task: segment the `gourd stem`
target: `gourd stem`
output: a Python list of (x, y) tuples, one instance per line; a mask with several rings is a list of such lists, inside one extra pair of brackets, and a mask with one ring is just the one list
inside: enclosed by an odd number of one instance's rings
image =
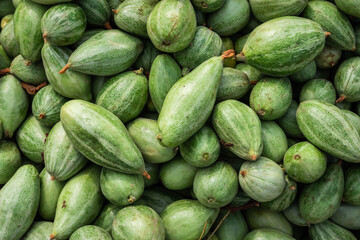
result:
[(104, 29), (111, 30), (112, 30), (112, 28), (109, 21), (107, 21), (104, 26), (106, 28)]
[(10, 73), (10, 68), (7, 68), (0, 70), (0, 75), (4, 75)]
[(69, 70), (70, 66), (71, 65), (67, 64), (58, 72), (61, 74), (65, 73), (67, 70), (68, 68)]
[(222, 59), (224, 59), (232, 57), (235, 55), (235, 51), (233, 49), (229, 49), (231, 50), (228, 50), (224, 52), (223, 53), (221, 56)]

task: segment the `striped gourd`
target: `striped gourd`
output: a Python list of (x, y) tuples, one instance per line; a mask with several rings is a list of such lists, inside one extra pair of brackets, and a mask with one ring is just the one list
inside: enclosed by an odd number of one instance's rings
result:
[(52, 230), (53, 224), (52, 222), (42, 221), (34, 221), (32, 225), (25, 235), (22, 238), (22, 240), (43, 240), (48, 239), (50, 235)]
[(261, 123), (255, 112), (248, 106), (236, 100), (226, 100), (216, 105), (213, 113), (212, 124), (220, 139), (224, 141), (228, 146), (229, 150), (245, 160), (251, 160), (255, 161), (262, 153), (263, 149), (263, 144), (261, 128)]
[[(39, 176), (40, 178), (40, 200), (38, 212), (39, 214), (44, 220), (53, 221), (55, 216), (56, 207), (58, 199), (58, 198), (65, 184), (65, 182), (60, 182), (51, 178), (50, 174), (47, 172), (45, 168), (41, 171), (41, 172)], [(51, 235), (51, 229), (50, 231), (49, 235), (50, 233)]]
[(126, 173), (133, 174), (140, 173), (149, 177), (145, 170), (144, 160), (139, 150), (134, 143), (122, 122), (113, 114), (107, 110), (97, 105), (81, 100), (71, 100), (62, 107), (60, 116), (62, 125), (71, 142), (77, 150), (90, 160), (101, 166), (114, 170)]
[(348, 229), (353, 230), (360, 230), (360, 206), (355, 206), (350, 204), (344, 203), (342, 203), (335, 213), (331, 218), (332, 221), (341, 226)]
[(334, 83), (336, 89), (340, 97), (336, 102), (342, 102), (344, 99), (348, 102), (355, 102), (360, 101), (360, 57), (354, 57), (344, 61), (339, 67), (337, 71), (335, 76)]
[(112, 226), (113, 220), (116, 214), (122, 207), (119, 207), (114, 205), (110, 203), (107, 203), (103, 208), (99, 214), (97, 218), (93, 223), (93, 224), (102, 228), (111, 233)]
[[(147, 19), (147, 32), (150, 39), (156, 48), (162, 51), (171, 53), (180, 51), (186, 48), (190, 44), (194, 37), (196, 29), (196, 19), (194, 10), (190, 0), (163, 0), (156, 5)], [(174, 19), (176, 19), (176, 24), (174, 24)], [(171, 12), (171, 14), (167, 13)]]
[(298, 205), (301, 216), (309, 223), (316, 224), (324, 221), (331, 217), (335, 213), (337, 209), (340, 205), (343, 193), (344, 187), (344, 176), (342, 168), (336, 163), (329, 165), (322, 177), (318, 180), (310, 184), (305, 185), (301, 191)]
[(10, 180), (17, 170), (21, 165), (21, 155), (19, 150), (16, 144), (12, 142), (2, 141), (0, 141), (0, 160), (1, 158), (0, 165), (0, 184), (6, 184), (6, 182)]
[(49, 239), (68, 239), (75, 230), (94, 221), (101, 209), (104, 201), (100, 188), (100, 177), (101, 167), (92, 164), (68, 181), (61, 192), (57, 204), (56, 211), (52, 233)]
[(29, 101), (26, 92), (22, 89), (20, 81), (15, 77), (11, 75), (6, 75), (0, 79), (0, 119), (2, 122), (2, 126), (3, 134), (4, 138), (11, 138), (16, 130), (21, 124), (25, 118), (28, 110)]
[(69, 69), (71, 69), (81, 73), (99, 76), (111, 76), (124, 71), (130, 67), (136, 60), (144, 48), (143, 43), (140, 39), (117, 29), (99, 32), (82, 44), (72, 53), (67, 62), (59, 72), (60, 74), (64, 74)]
[(352, 16), (360, 18), (360, 7), (359, 0), (335, 0), (335, 2), (338, 8), (345, 13)]
[(131, 137), (141, 152), (143, 156), (145, 161), (149, 163), (163, 163), (169, 161), (174, 158), (177, 153), (177, 148), (168, 148), (161, 145), (156, 139), (157, 134), (159, 133), (157, 129), (157, 121), (152, 119), (142, 118), (137, 118), (128, 125), (127, 128)]
[(273, 161), (265, 157), (261, 157), (254, 162), (247, 161), (242, 164), (239, 174), (239, 180), (241, 188), (252, 198), (257, 201), (261, 202), (265, 202), (273, 200), (280, 196), (284, 189), (285, 185), (285, 178), (284, 173), (279, 165)]
[(157, 111), (160, 112), (164, 101), (167, 94), (170, 90), (173, 85), (182, 77), (181, 73), (181, 69), (176, 61), (169, 55), (165, 54), (160, 54), (162, 55), (157, 56), (151, 66), (149, 77), (149, 91), (151, 99)]
[(79, 152), (75, 148), (66, 134), (60, 121), (51, 129), (45, 144), (44, 156), (44, 160), (46, 169), (53, 179), (60, 181), (65, 181), (72, 177), (84, 167), (88, 162), (86, 158)]
[(129, 205), (133, 203), (140, 198), (144, 190), (144, 180), (142, 175), (136, 174), (127, 174), (114, 171), (109, 169), (103, 168), (100, 177), (100, 184), (101, 190), (106, 199), (113, 204), (117, 206), (125, 206)]
[(39, 203), (40, 195), (40, 181), (38, 172), (34, 166), (30, 165), (24, 165), (18, 169), (11, 179), (3, 186), (0, 192), (0, 232), (1, 240), (9, 240), (20, 239), (23, 234), (29, 229), (36, 215)]
[(183, 67), (187, 67), (193, 69), (200, 65), (203, 62), (214, 56), (220, 56), (222, 49), (222, 41), (219, 35), (206, 27), (202, 26), (197, 26), (194, 38), (189, 46), (183, 50), (178, 52), (174, 53), (174, 56), (177, 61)]
[(0, 36), (0, 41), (1, 45), (6, 52), (8, 56), (13, 57), (15, 57), (20, 54), (20, 51), (19, 44), (17, 43), (14, 31), (14, 22), (12, 18), (2, 29)]
[(53, 45), (60, 46), (65, 46), (70, 45), (78, 41), (81, 37), (85, 31), (86, 27), (86, 17), (85, 13), (79, 5), (68, 3), (56, 5), (47, 10), (43, 17), (42, 16), (41, 25), (42, 36), (45, 42), (48, 42)]
[(307, 4), (309, 0), (251, 0), (249, 1), (253, 15), (261, 22), (265, 22), (272, 19), (284, 16), (294, 16), (298, 15), (303, 11)]
[(78, 228), (70, 237), (69, 240), (100, 240), (98, 239), (105, 240), (112, 240), (112, 238), (110, 234), (107, 231), (100, 227), (93, 225), (89, 225)]
[(34, 116), (30, 116), (25, 120), (16, 133), (16, 141), (21, 151), (26, 157), (35, 162), (40, 163), (44, 162), (44, 148), (46, 136), (50, 132), (49, 128), (42, 125), (36, 120)]
[(91, 87), (90, 76), (77, 72), (70, 70), (63, 74), (58, 73), (61, 68), (65, 65), (69, 58), (71, 51), (69, 48), (53, 46), (45, 42), (41, 52), (46, 75), (49, 82), (55, 91), (65, 97), (72, 98), (78, 98), (86, 100), (91, 100)]
[(271, 240), (294, 240), (296, 239), (278, 230), (265, 228), (266, 229), (257, 229), (252, 231), (248, 234), (245, 236), (244, 240), (264, 240), (262, 239)]
[[(183, 199), (175, 202), (167, 206), (163, 212), (162, 211), (161, 216), (166, 232), (166, 239), (179, 240), (186, 240), (199, 239), (202, 235), (206, 235), (209, 231), (219, 213), (219, 209), (206, 207), (199, 202), (194, 200)], [(207, 225), (204, 225), (206, 221)]]
[(182, 78), (174, 84), (166, 96), (158, 120), (158, 127), (160, 131), (158, 138), (164, 146), (171, 147), (175, 147), (184, 142), (189, 138), (203, 126), (208, 118), (211, 114), (216, 98), (216, 96), (223, 71), (223, 65), (222, 60), (233, 55), (233, 50), (229, 50), (220, 57), (213, 57), (204, 62), (191, 72)]
[(9, 69), (9, 72), (17, 77), (22, 81), (30, 84), (34, 84), (36, 85), (47, 81), (47, 80), (44, 68), (42, 61), (37, 62), (29, 65), (26, 65), (26, 61), (21, 55), (17, 55), (13, 60)]
[(206, 16), (206, 25), (211, 28), (222, 37), (225, 36), (230, 36), (238, 32), (246, 26), (249, 21), (250, 17), (250, 6), (247, 0), (226, 0), (223, 6), (217, 11), (211, 13)]
[(265, 74), (278, 77), (290, 75), (302, 69), (313, 60), (322, 50), (325, 44), (325, 32), (319, 24), (311, 20), (299, 17), (288, 16), (274, 19), (260, 25), (251, 33), (244, 47), (242, 52), (245, 57), (247, 62)]
[(299, 107), (296, 114), (297, 120), (301, 131), (308, 140), (316, 146), (328, 153), (343, 160), (351, 162), (360, 162), (360, 136), (356, 129), (337, 107), (329, 103), (316, 100), (307, 100), (309, 101), (302, 102)]
[(263, 229), (261, 228), (274, 229), (280, 231), (291, 236), (292, 236), (293, 232), (291, 224), (288, 221), (280, 212), (273, 212), (265, 209), (261, 207), (254, 207), (244, 211), (244, 215), (247, 221), (247, 223), (250, 229)]
[(21, 54), (28, 63), (39, 61), (41, 58), (41, 49), (43, 45), (43, 41), (41, 31), (41, 19), (48, 7), (36, 3), (30, 0), (24, 0), (19, 3), (14, 14), (14, 28), (16, 39), (19, 45)]
[(326, 40), (327, 44), (338, 48), (342, 50), (355, 50), (355, 35), (353, 27), (348, 19), (345, 14), (341, 13), (337, 7), (333, 4), (327, 1), (310, 1), (306, 7), (302, 15), (306, 18), (310, 19), (320, 24), (324, 30), (330, 32), (331, 34)]
[(60, 110), (63, 104), (64, 104), (69, 100), (55, 91), (51, 85), (48, 85), (38, 91), (34, 97), (32, 103), (32, 113), (41, 124), (48, 127), (51, 127), (60, 121)]
[(136, 117), (140, 114), (144, 107), (148, 98), (148, 82), (141, 69), (140, 70), (123, 72), (123, 73), (116, 75), (108, 80), (99, 91), (96, 101), (96, 104), (108, 110), (114, 114), (124, 123), (128, 122)]
[(345, 202), (349, 203), (350, 204), (359, 206), (360, 204), (360, 167), (350, 167), (345, 173), (345, 178), (344, 195), (343, 197)]
[(313, 225), (309, 228), (309, 234), (312, 240), (323, 240), (338, 239), (355, 240), (357, 239), (353, 233), (346, 229), (341, 227), (334, 223), (330, 221), (326, 221), (321, 223)]

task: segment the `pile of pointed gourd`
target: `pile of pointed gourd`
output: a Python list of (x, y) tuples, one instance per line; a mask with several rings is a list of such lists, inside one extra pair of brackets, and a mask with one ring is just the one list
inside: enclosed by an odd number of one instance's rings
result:
[(29, 0), (0, 0), (1, 33), (0, 42), (0, 240), (166, 240), (357, 240), (360, 236), (360, 0), (310, 1), (304, 0)]

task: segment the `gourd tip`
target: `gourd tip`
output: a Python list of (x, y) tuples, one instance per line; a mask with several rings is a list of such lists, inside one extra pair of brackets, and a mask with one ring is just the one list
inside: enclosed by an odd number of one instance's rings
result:
[(38, 118), (41, 119), (45, 117), (45, 113), (40, 113)]
[(336, 103), (340, 103), (344, 101), (346, 97), (343, 95), (341, 95), (336, 101)]
[(55, 177), (53, 176), (51, 176), (50, 180), (53, 181), (55, 180)]
[(118, 13), (118, 10), (114, 9), (112, 9), (112, 12), (116, 14)]
[(224, 52), (223, 53), (221, 56), (222, 59), (224, 59), (232, 57), (235, 55), (235, 51), (233, 49), (229, 49), (231, 50), (228, 50)]
[(69, 70), (70, 66), (71, 65), (67, 64), (59, 71), (59, 74), (62, 74), (66, 72), (67, 70), (68, 68)]
[(50, 235), (50, 240), (54, 239), (55, 238), (55, 234), (54, 233)]
[(151, 179), (151, 176), (146, 172), (148, 171), (144, 171), (142, 174), (143, 176), (149, 180)]
[(240, 171), (239, 174), (244, 177), (245, 177), (246, 173), (246, 171)]
[(257, 159), (257, 155), (254, 155), (254, 154), (250, 156), (253, 161), (255, 161)]
[(26, 66), (30, 66), (32, 62), (31, 60), (26, 60), (25, 63)]
[(161, 134), (157, 134), (159, 135), (156, 135), (156, 139), (159, 141), (163, 140), (162, 139), (162, 135)]
[(112, 28), (109, 21), (107, 21), (104, 26), (106, 28), (104, 29), (111, 30)]
[(355, 51), (356, 50), (356, 46), (355, 45), (352, 49), (352, 51)]
[(329, 32), (325, 32), (325, 38), (331, 35), (331, 33)]
[(140, 68), (137, 70), (132, 71), (136, 74), (142, 74), (143, 72), (143, 68)]
[(10, 68), (6, 68), (1, 70), (0, 71), (0, 75), (4, 75), (8, 73), (10, 73)]
[(246, 62), (246, 58), (243, 51), (241, 51), (241, 53), (236, 55), (236, 60), (239, 62)]

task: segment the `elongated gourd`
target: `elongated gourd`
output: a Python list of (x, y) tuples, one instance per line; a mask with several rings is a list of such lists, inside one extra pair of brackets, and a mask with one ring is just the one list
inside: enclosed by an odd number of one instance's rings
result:
[(184, 142), (203, 126), (210, 115), (215, 103), (218, 88), (223, 70), (223, 65), (222, 60), (229, 57), (233, 56), (234, 50), (225, 51), (221, 57), (213, 57), (203, 63), (191, 72), (174, 84), (167, 95), (163, 104), (158, 120), (158, 127), (160, 131), (158, 138), (164, 146), (171, 147), (175, 147)]
[(141, 173), (145, 176), (150, 177), (145, 170), (144, 161), (139, 150), (134, 143), (122, 122), (113, 114), (107, 110), (97, 105), (81, 100), (71, 100), (62, 107), (60, 115), (62, 125), (66, 133), (74, 147), (87, 158), (99, 165), (113, 170), (131, 174)]

